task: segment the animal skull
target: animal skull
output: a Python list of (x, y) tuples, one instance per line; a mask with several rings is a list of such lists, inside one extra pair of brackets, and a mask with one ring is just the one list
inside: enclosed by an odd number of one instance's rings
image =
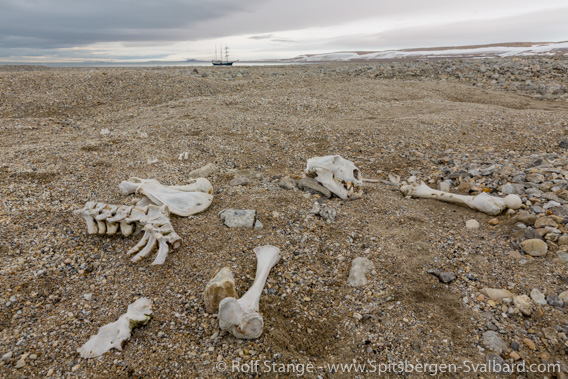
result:
[(400, 191), (406, 196), (410, 196), (420, 198), (435, 199), (450, 203), (467, 206), (475, 210), (491, 215), (497, 215), (503, 212), (506, 208), (513, 209), (520, 209), (522, 202), (518, 195), (509, 195), (504, 198), (500, 198), (489, 195), (483, 192), (475, 196), (471, 196), (455, 194), (432, 189), (423, 182), (404, 185), (400, 186)]
[(119, 187), (122, 193), (126, 195), (133, 193), (139, 194), (145, 196), (148, 200), (141, 200), (145, 206), (150, 201), (157, 205), (167, 205), (171, 213), (184, 217), (202, 212), (209, 207), (213, 199), (213, 189), (209, 181), (204, 178), (193, 179), (190, 184), (181, 186), (166, 186), (153, 179), (142, 179), (134, 177), (120, 183)]
[(119, 229), (124, 236), (132, 235), (136, 230), (143, 230), (144, 234), (141, 240), (127, 252), (127, 256), (139, 252), (132, 258), (132, 262), (137, 262), (151, 252), (157, 244), (159, 252), (151, 265), (163, 264), (171, 247), (173, 250), (181, 245), (181, 239), (170, 223), (168, 206), (164, 205), (160, 206), (150, 205), (144, 207), (132, 206), (122, 206), (93, 202), (87, 202), (83, 208), (73, 212), (83, 217), (86, 223), (89, 234), (102, 234), (115, 235)]
[(260, 297), (270, 270), (279, 260), (280, 249), (274, 246), (268, 245), (254, 248), (257, 259), (257, 267), (255, 279), (249, 290), (238, 300), (233, 297), (227, 297), (220, 301), (218, 315), (219, 325), (222, 330), (227, 330), (237, 338), (248, 339), (254, 339), (259, 337), (262, 333), (264, 324), (262, 316), (258, 313)]
[(118, 320), (99, 328), (98, 334), (91, 337), (82, 347), (77, 350), (83, 358), (93, 358), (102, 355), (113, 348), (122, 351), (123, 344), (131, 335), (131, 330), (139, 326), (144, 325), (150, 320), (152, 313), (152, 301), (146, 298), (141, 298), (128, 306), (127, 313), (120, 316)]
[(331, 155), (329, 156), (317, 157), (308, 159), (306, 173), (308, 176), (313, 177), (323, 186), (340, 198), (344, 200), (359, 198), (362, 193), (361, 187), (363, 182), (360, 171), (351, 161), (345, 159), (338, 155)]

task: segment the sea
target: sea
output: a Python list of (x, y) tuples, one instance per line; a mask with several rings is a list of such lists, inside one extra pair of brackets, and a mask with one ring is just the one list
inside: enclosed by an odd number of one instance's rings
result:
[[(0, 62), (0, 65), (27, 65), (34, 66), (57, 67), (173, 67), (212, 66), (211, 61), (157, 61), (135, 62), (109, 62), (92, 61), (88, 62)], [(267, 62), (261, 61), (240, 61), (238, 62), (234, 62), (233, 67), (238, 66), (244, 67), (247, 66), (268, 66), (307, 64), (303, 62), (299, 63), (295, 62), (277, 62), (271, 61)], [(225, 68), (231, 66), (214, 66), (216, 67)]]

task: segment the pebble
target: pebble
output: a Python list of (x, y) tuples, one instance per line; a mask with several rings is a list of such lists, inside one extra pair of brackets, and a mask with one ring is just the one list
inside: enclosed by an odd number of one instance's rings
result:
[(535, 344), (532, 340), (528, 338), (524, 338), (522, 341), (529, 349), (534, 350), (536, 349), (536, 345)]
[(287, 190), (291, 190), (295, 188), (296, 188), (297, 184), (295, 180), (288, 176), (285, 176), (280, 180), (279, 185), (282, 188)]
[(544, 294), (543, 294), (537, 289), (533, 289), (530, 294), (531, 299), (537, 304), (540, 305), (546, 305), (547, 303)]
[(507, 290), (503, 289), (487, 288), (488, 287), (481, 289), (480, 293), (489, 298), (493, 300), (500, 300), (504, 298), (513, 298), (514, 294)]
[(483, 333), (482, 338), (482, 342), (485, 347), (490, 350), (496, 352), (501, 353), (507, 349), (507, 345), (500, 336), (498, 332), (490, 330)]
[(559, 297), (554, 295), (550, 295), (545, 297), (548, 304), (549, 305), (556, 307), (563, 307), (564, 303), (562, 299)]
[(466, 228), (469, 229), (475, 229), (479, 228), (480, 225), (478, 221), (474, 219), (471, 219), (466, 221)]
[(438, 277), (439, 281), (446, 284), (456, 280), (456, 275), (452, 272), (440, 272), (436, 270), (428, 270), (427, 273), (435, 276)]
[(494, 226), (499, 224), (499, 220), (498, 218), (494, 218), (492, 219), (491, 219), (487, 222), (491, 225), (495, 225)]
[(8, 352), (3, 355), (2, 354), (1, 360), (3, 361), (7, 361), (11, 359), (13, 355), (13, 353), (14, 352), (10, 351)]
[(86, 293), (88, 294), (84, 294), (83, 296), (85, 300), (90, 301), (92, 299), (93, 295), (92, 293)]
[(520, 243), (522, 250), (527, 254), (536, 257), (542, 256), (546, 254), (548, 250), (548, 246), (543, 240), (539, 239), (529, 239), (524, 241)]
[(565, 292), (560, 293), (558, 297), (559, 299), (563, 301), (564, 304), (567, 304), (568, 302), (568, 291), (563, 291)]
[(230, 181), (229, 184), (231, 186), (245, 186), (249, 184), (250, 184), (250, 180), (248, 178), (240, 176), (241, 177), (237, 177)]
[(532, 313), (533, 306), (532, 305), (531, 299), (526, 295), (519, 295), (521, 296), (516, 296), (513, 298), (513, 302), (516, 308), (518, 308), (521, 313), (526, 316), (530, 317)]
[(363, 257), (356, 257), (352, 262), (352, 263), (348, 280), (348, 284), (353, 287), (360, 287), (366, 285), (368, 281), (365, 275), (374, 268), (374, 264), (367, 258)]

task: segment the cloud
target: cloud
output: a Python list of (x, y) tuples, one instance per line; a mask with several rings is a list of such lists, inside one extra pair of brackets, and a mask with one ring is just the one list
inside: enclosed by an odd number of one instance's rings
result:
[(257, 35), (249, 37), (248, 37), (249, 39), (258, 40), (269, 39), (273, 37), (273, 35), (271, 34), (266, 34), (262, 35)]

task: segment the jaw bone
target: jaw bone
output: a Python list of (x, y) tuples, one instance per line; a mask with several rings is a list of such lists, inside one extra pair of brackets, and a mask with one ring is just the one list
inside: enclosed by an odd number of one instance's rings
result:
[(227, 297), (220, 301), (218, 315), (220, 329), (229, 331), (234, 337), (245, 339), (257, 339), (262, 333), (264, 324), (262, 316), (258, 313), (260, 297), (270, 270), (279, 260), (280, 249), (274, 246), (268, 245), (254, 248), (254, 251), (257, 257), (257, 267), (255, 279), (249, 290), (238, 300), (233, 297)]
[(202, 212), (209, 207), (213, 199), (213, 189), (209, 181), (204, 178), (193, 179), (190, 184), (181, 186), (166, 186), (153, 179), (142, 179), (133, 177), (125, 181), (121, 182), (119, 186), (121, 192), (126, 195), (133, 193), (139, 194), (145, 196), (153, 203), (157, 205), (167, 205), (171, 213), (184, 217)]
[(423, 182), (400, 186), (400, 191), (406, 196), (410, 196), (419, 198), (436, 199), (445, 202), (467, 206), (475, 210), (491, 215), (497, 215), (503, 212), (506, 208), (513, 209), (519, 209), (523, 203), (517, 195), (509, 195), (504, 198), (500, 198), (489, 195), (483, 192), (475, 196), (471, 196), (455, 194), (432, 189)]
[(181, 246), (181, 238), (174, 230), (170, 222), (168, 207), (164, 205), (160, 206), (150, 205), (144, 207), (108, 205), (103, 203), (87, 202), (84, 208), (73, 212), (85, 219), (89, 234), (102, 234), (115, 235), (119, 229), (124, 236), (132, 234), (138, 224), (144, 232), (142, 239), (131, 249), (127, 253), (127, 255), (138, 254), (132, 258), (132, 262), (137, 262), (149, 254), (157, 244), (159, 252), (151, 265), (164, 264), (171, 246), (172, 250)]
[(307, 160), (307, 164), (306, 173), (310, 176), (315, 178), (319, 183), (341, 199), (346, 200), (359, 198), (362, 193), (361, 187), (363, 182), (360, 171), (351, 161), (345, 159), (338, 155), (329, 155), (331, 156), (315, 157)]
[(113, 348), (122, 351), (123, 344), (131, 335), (131, 330), (139, 326), (144, 325), (150, 320), (152, 312), (152, 301), (146, 298), (140, 298), (128, 306), (127, 313), (121, 315), (117, 321), (106, 325), (100, 328), (97, 335), (92, 336), (82, 347), (77, 350), (83, 358), (93, 358), (102, 355)]

